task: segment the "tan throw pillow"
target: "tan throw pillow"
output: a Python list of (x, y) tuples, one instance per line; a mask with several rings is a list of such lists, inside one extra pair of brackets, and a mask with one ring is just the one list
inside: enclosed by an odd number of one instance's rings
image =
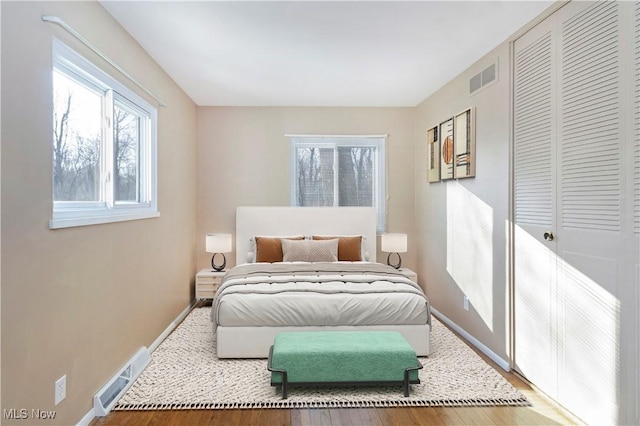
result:
[(282, 239), (283, 261), (288, 262), (300, 261), (305, 262), (333, 262), (337, 260), (338, 244), (338, 239), (320, 241), (309, 240), (295, 241)]
[[(281, 238), (277, 237), (255, 237), (256, 251), (256, 255), (255, 262), (266, 262), (270, 263), (283, 261), (283, 253), (282, 249)], [(296, 236), (294, 237), (286, 237), (287, 240), (304, 240), (304, 236)]]
[(362, 236), (319, 236), (313, 235), (312, 240), (325, 240), (338, 239), (338, 261), (362, 261)]

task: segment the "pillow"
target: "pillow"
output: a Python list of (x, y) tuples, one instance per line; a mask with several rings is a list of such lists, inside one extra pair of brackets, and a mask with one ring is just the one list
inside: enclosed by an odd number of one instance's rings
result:
[[(281, 237), (255, 237), (255, 242), (256, 246), (255, 253), (255, 262), (266, 262), (270, 263), (283, 261), (283, 254), (281, 241)], [(294, 236), (292, 237), (282, 237), (288, 240), (303, 240), (305, 236)]]
[(325, 240), (338, 239), (338, 261), (363, 261), (362, 250), (362, 236), (319, 236), (315, 235), (311, 237), (314, 240)]
[(338, 243), (337, 239), (319, 241), (309, 240), (292, 240), (282, 239), (283, 261), (288, 262), (300, 261), (307, 262), (332, 262), (337, 261)]

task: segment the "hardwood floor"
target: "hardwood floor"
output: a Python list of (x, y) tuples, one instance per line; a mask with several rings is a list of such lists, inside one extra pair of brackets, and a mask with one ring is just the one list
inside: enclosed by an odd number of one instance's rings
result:
[(504, 372), (498, 369), (508, 381), (522, 392), (533, 404), (529, 407), (428, 407), (340, 409), (335, 408), (279, 409), (214, 410), (128, 411), (113, 411), (108, 416), (92, 421), (91, 426), (133, 425), (140, 426), (165, 425), (169, 426), (198, 425), (223, 425), (227, 426), (276, 425), (296, 426), (309, 425), (370, 425), (374, 426), (393, 425), (560, 425), (579, 424), (572, 416), (554, 405), (514, 374)]
[(417, 407), (395, 408), (345, 408), (269, 409), (225, 410), (183, 410), (161, 411), (115, 411), (103, 418), (94, 420), (91, 426), (134, 425), (144, 426), (159, 425), (223, 425), (228, 426), (275, 425), (295, 426), (310, 425), (370, 425), (374, 426), (393, 425), (561, 425), (577, 424), (576, 420), (567, 413), (549, 402), (514, 374), (502, 374), (516, 387), (521, 390), (532, 403), (532, 407)]
[(505, 372), (483, 354), (471, 346), (475, 351), (527, 397), (533, 406), (527, 407), (494, 406), (486, 407), (411, 407), (389, 408), (325, 408), (279, 409), (213, 410), (171, 410), (149, 411), (113, 411), (108, 416), (94, 420), (90, 426), (134, 425), (139, 426), (165, 425), (170, 426), (199, 425), (249, 426), (254, 425), (283, 425), (288, 426), (319, 425), (372, 425), (376, 426), (389, 425), (559, 425), (580, 424), (575, 418), (551, 402), (543, 395), (537, 392), (516, 374)]

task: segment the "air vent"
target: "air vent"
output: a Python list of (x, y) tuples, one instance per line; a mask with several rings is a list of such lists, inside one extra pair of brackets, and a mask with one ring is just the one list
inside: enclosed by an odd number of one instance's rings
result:
[(495, 62), (477, 74), (472, 77), (469, 82), (469, 86), (470, 94), (473, 94), (477, 91), (495, 81), (497, 76), (497, 60)]
[(106, 416), (126, 390), (132, 385), (135, 380), (150, 362), (150, 353), (146, 347), (142, 347), (131, 359), (94, 397), (94, 414), (99, 417)]
[(478, 74), (471, 78), (470, 81), (470, 93), (474, 92), (482, 87), (482, 73), (478, 73)]

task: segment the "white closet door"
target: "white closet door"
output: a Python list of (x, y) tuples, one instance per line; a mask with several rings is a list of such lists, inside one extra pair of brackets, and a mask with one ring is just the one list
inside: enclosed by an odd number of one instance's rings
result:
[(621, 278), (625, 244), (623, 216), (625, 199), (623, 195), (625, 127), (619, 2), (601, 2), (594, 5), (574, 2), (559, 11), (559, 65), (558, 192), (557, 228), (558, 282), (558, 401), (593, 425), (616, 422), (618, 414), (618, 390), (620, 351), (620, 328), (621, 308), (619, 283)]
[[(623, 367), (638, 372), (637, 338), (623, 338), (638, 334), (637, 262), (638, 252), (630, 242), (637, 231), (639, 164), (637, 149), (638, 91), (633, 70), (637, 68), (637, 49), (629, 35), (637, 33), (637, 3), (609, 2), (570, 2), (514, 43), (514, 205), (515, 227), (515, 367), (541, 389), (590, 424), (614, 424), (629, 417), (639, 384), (635, 378), (626, 379)], [(544, 240), (550, 233), (554, 236), (552, 241)], [(629, 66), (636, 57), (635, 68)]]
[[(635, 87), (633, 105), (633, 131), (634, 149), (633, 178), (629, 180), (634, 183), (634, 201), (633, 210), (634, 232), (629, 245), (630, 256), (636, 279), (629, 282), (635, 282), (636, 294), (636, 305), (635, 314), (630, 320), (636, 327), (636, 337), (634, 350), (635, 358), (632, 363), (636, 366), (635, 389), (634, 393), (629, 392), (629, 398), (635, 398), (634, 417), (629, 415), (629, 424), (640, 424), (640, 388), (640, 2), (636, 1), (635, 5), (633, 26), (635, 35), (634, 40), (634, 74), (633, 78)], [(632, 374), (629, 380), (633, 380)]]
[(554, 20), (548, 19), (518, 39), (514, 46), (514, 173), (515, 253), (514, 257), (516, 290), (515, 295), (515, 358), (516, 368), (537, 386), (554, 398), (557, 393), (557, 374), (555, 340), (553, 333), (555, 322), (556, 274), (555, 241), (546, 241), (542, 235), (555, 229), (555, 173), (556, 105), (553, 97), (556, 90), (556, 72), (554, 68), (556, 53), (556, 43), (552, 38)]
[[(635, 37), (635, 53), (634, 57), (635, 69), (635, 86), (634, 109), (634, 128), (635, 150), (634, 173), (634, 230), (636, 235), (640, 234), (640, 2), (636, 2), (634, 15), (635, 19), (634, 25)], [(638, 261), (638, 272), (640, 272), (640, 261)]]

